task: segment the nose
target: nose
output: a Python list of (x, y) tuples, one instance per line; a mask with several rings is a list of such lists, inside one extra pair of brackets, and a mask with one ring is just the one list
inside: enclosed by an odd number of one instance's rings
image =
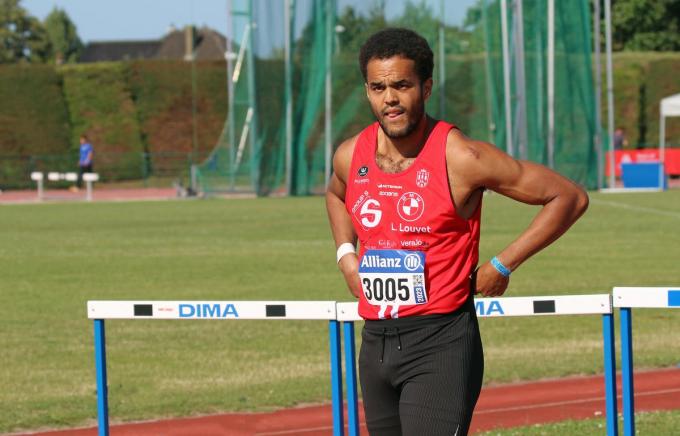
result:
[(399, 102), (397, 94), (392, 88), (388, 87), (387, 86), (385, 93), (385, 95), (384, 100), (386, 105), (393, 106), (398, 104)]

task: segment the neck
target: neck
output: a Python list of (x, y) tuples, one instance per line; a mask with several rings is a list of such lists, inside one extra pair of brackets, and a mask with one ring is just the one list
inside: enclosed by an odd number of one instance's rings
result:
[(420, 151), (423, 147), (434, 124), (434, 120), (425, 114), (418, 123), (415, 130), (407, 136), (399, 138), (389, 138), (380, 127), (378, 134), (378, 152), (388, 156), (397, 154), (403, 158), (411, 158), (417, 156)]

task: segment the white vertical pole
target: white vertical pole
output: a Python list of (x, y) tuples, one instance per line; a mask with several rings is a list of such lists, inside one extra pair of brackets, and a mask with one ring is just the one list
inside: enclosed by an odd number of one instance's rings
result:
[(607, 64), (606, 68), (607, 80), (607, 94), (608, 116), (608, 126), (609, 148), (610, 155), (609, 160), (610, 177), (609, 178), (609, 188), (615, 188), (615, 167), (614, 144), (614, 112), (613, 89), (612, 62), (611, 24), (611, 0), (605, 0), (605, 13), (606, 35), (606, 54)]
[(547, 74), (547, 89), (548, 105), (547, 109), (548, 113), (548, 135), (547, 139), (548, 165), (551, 169), (554, 169), (554, 141), (555, 137), (554, 126), (554, 89), (555, 83), (554, 79), (555, 43), (555, 21), (554, 0), (548, 0), (547, 21), (548, 43)]
[(660, 159), (659, 182), (659, 189), (664, 189), (665, 169), (665, 122), (666, 118), (662, 110), (660, 112), (660, 149), (659, 151), (660, 155)]
[(604, 185), (603, 174), (604, 176), (604, 156), (602, 146), (601, 123), (601, 93), (602, 85), (601, 74), (600, 23), (600, 4), (601, 0), (593, 0), (594, 6), (593, 40), (595, 55), (595, 136), (594, 140), (597, 152), (598, 189), (602, 189)]
[(285, 113), (285, 166), (286, 170), (285, 177), (285, 184), (286, 194), (290, 196), (292, 194), (292, 73), (291, 50), (291, 0), (284, 0), (284, 29), (285, 85), (286, 102)]
[(492, 115), (492, 104), (491, 95), (492, 91), (491, 87), (492, 79), (490, 57), (489, 51), (490, 43), (488, 39), (487, 4), (482, 4), (482, 14), (483, 24), (485, 31), (484, 33), (485, 37), (485, 49), (484, 53), (485, 57), (485, 71), (486, 77), (485, 81), (486, 87), (486, 102), (487, 128), (488, 142), (494, 143), (495, 131), (496, 127)]
[(333, 19), (335, 11), (333, 7), (334, 3), (332, 0), (327, 2), (326, 19), (326, 29), (325, 60), (326, 69), (325, 96), (325, 172), (324, 186), (328, 185), (330, 179), (331, 169), (332, 141), (332, 124), (331, 120), (332, 100), (332, 59), (333, 23)]
[(515, 12), (513, 21), (514, 25), (515, 51), (515, 77), (517, 100), (516, 119), (518, 143), (518, 154), (521, 159), (528, 159), (528, 153), (527, 122), (526, 99), (525, 62), (524, 49), (523, 9), (522, 4), (522, 0), (514, 0), (514, 6)]
[(440, 0), (439, 38), (439, 88), (440, 110), (439, 119), (445, 119), (445, 87), (446, 79), (445, 56), (445, 39), (444, 30), (445, 4), (444, 0)]
[(506, 151), (510, 156), (514, 156), (514, 152), (512, 132), (512, 120), (511, 97), (510, 72), (510, 64), (508, 42), (507, 15), (507, 0), (501, 0), (501, 19), (502, 41), (503, 63), (504, 89), (505, 113), (506, 135)]
[(228, 106), (228, 126), (229, 148), (229, 162), (230, 184), (230, 189), (234, 191), (235, 179), (235, 159), (236, 155), (235, 132), (235, 118), (234, 82), (233, 77), (234, 73), (233, 52), (233, 40), (235, 33), (233, 22), (233, 5), (232, 0), (228, 0), (227, 5), (228, 12), (227, 15), (227, 51), (225, 55), (227, 60), (227, 66)]

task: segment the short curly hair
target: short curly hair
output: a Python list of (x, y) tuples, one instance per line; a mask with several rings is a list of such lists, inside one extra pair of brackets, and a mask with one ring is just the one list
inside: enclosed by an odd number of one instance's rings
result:
[(427, 41), (417, 33), (409, 29), (403, 28), (387, 28), (377, 32), (370, 36), (362, 46), (359, 55), (359, 61), (360, 67), (364, 80), (367, 81), (367, 65), (370, 60), (375, 59), (387, 59), (397, 55), (414, 61), (416, 72), (422, 82), (432, 77), (433, 68), (434, 64), (433, 59), (433, 53)]

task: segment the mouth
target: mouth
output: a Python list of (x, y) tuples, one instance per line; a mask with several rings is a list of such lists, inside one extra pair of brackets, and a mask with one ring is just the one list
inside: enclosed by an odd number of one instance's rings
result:
[(393, 108), (395, 109), (391, 109), (384, 111), (383, 112), (383, 116), (388, 119), (390, 120), (394, 120), (400, 117), (406, 113), (403, 109)]

